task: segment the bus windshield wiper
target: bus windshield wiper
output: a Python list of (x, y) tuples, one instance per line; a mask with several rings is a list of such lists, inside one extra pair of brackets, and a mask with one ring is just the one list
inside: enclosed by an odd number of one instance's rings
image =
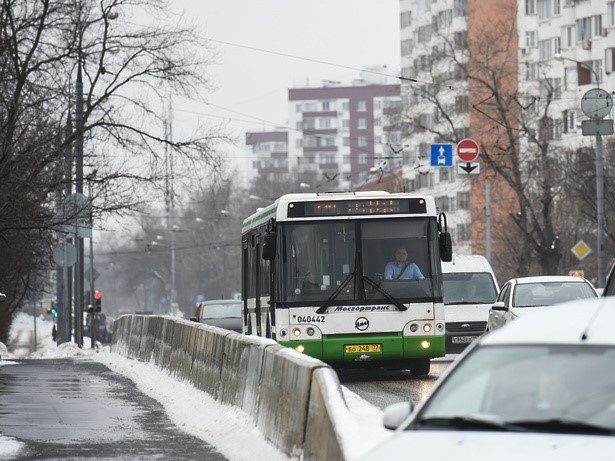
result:
[(383, 295), (390, 303), (396, 306), (398, 310), (403, 311), (407, 310), (407, 307), (402, 303), (396, 299), (385, 290), (379, 286), (379, 285), (366, 275), (363, 275), (363, 280), (367, 282), (377, 291)]
[(327, 308), (331, 305), (332, 301), (337, 297), (351, 280), (355, 278), (357, 270), (356, 268), (353, 272), (348, 274), (347, 276), (337, 288), (321, 306), (317, 309), (316, 313), (323, 314)]

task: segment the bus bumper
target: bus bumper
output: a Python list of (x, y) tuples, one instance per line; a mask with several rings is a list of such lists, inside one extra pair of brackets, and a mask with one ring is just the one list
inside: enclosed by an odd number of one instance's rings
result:
[(417, 358), (433, 358), (445, 356), (445, 335), (431, 336), (404, 336), (400, 333), (395, 335), (346, 335), (324, 336), (322, 340), (293, 341), (280, 341), (281, 345), (294, 348), (298, 351), (327, 362), (379, 362), (393, 360)]

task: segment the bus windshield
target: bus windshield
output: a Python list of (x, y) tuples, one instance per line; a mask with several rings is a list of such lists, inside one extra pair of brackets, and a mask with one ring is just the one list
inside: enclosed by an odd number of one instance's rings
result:
[(401, 218), (395, 219), (354, 220), (285, 223), (277, 228), (282, 233), (281, 272), (284, 276), (281, 285), (280, 302), (290, 306), (313, 305), (334, 305), (391, 304), (394, 300), (396, 305), (412, 302), (441, 300), (440, 273), (436, 252), (437, 234), (435, 219), (421, 218)]

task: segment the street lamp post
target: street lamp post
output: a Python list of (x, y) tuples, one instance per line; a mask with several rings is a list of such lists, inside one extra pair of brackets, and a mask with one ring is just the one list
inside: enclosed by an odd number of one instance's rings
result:
[[(603, 155), (602, 136), (604, 128), (599, 126), (597, 122), (610, 112), (612, 104), (607, 101), (610, 97), (607, 92), (600, 90), (600, 77), (593, 67), (582, 62), (571, 58), (565, 57), (560, 54), (554, 54), (555, 60), (567, 60), (587, 69), (594, 75), (597, 87), (595, 90), (591, 90), (583, 96), (581, 106), (585, 115), (589, 117), (591, 120), (583, 122), (583, 135), (591, 135), (595, 136), (595, 160), (596, 182), (596, 201), (597, 233), (598, 287), (604, 287), (606, 275), (605, 242), (605, 223), (604, 200), (604, 164)], [(611, 120), (610, 129), (612, 134), (613, 125)], [(595, 98), (591, 94), (596, 94), (601, 97)], [(584, 122), (595, 122), (592, 125)], [(601, 106), (604, 101), (604, 107)]]

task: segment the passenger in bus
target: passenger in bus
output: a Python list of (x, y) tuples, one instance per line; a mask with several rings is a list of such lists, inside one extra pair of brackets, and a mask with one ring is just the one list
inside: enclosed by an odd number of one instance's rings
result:
[(405, 279), (409, 278), (416, 279), (424, 279), (424, 277), (418, 266), (414, 263), (408, 261), (408, 253), (405, 247), (397, 247), (394, 254), (395, 260), (387, 263), (384, 270), (384, 279), (387, 280)]

